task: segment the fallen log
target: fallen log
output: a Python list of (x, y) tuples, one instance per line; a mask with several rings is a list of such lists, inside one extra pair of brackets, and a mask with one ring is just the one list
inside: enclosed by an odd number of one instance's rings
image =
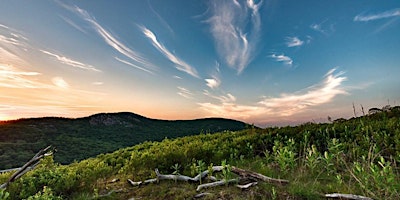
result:
[(374, 200), (371, 198), (359, 195), (349, 194), (333, 193), (331, 194), (325, 194), (325, 197), (330, 198), (344, 199), (359, 200)]

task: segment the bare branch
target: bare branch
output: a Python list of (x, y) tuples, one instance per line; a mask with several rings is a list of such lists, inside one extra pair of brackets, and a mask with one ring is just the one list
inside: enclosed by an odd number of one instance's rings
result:
[(42, 158), (46, 156), (52, 155), (52, 153), (47, 151), (52, 147), (50, 146), (47, 147), (41, 150), (30, 160), (20, 168), (11, 176), (7, 182), (1, 185), (0, 184), (0, 189), (5, 188), (10, 184), (8, 183), (14, 182), (14, 181), (22, 176), (29, 171), (35, 168), (39, 163)]
[(229, 180), (224, 180), (208, 183), (199, 185), (196, 190), (196, 191), (200, 191), (201, 189), (206, 188), (218, 186), (224, 185), (226, 184), (237, 183), (239, 182), (238, 179), (231, 179)]
[(372, 200), (374, 199), (367, 197), (358, 195), (350, 194), (346, 194), (335, 193), (331, 194), (325, 194), (325, 197), (332, 198), (344, 199), (359, 200)]

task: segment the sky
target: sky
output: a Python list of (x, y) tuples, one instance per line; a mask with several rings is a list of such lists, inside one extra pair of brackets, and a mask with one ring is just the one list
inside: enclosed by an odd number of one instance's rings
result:
[(310, 0), (306, 1), (288, 0), (217, 0), (171, 0), (109, 1), (105, 0), (87, 1), (68, 1), (46, 0), (40, 1), (0, 0), (0, 120), (52, 116), (77, 118), (103, 112), (132, 112), (151, 118), (172, 120), (217, 117), (235, 119), (260, 126), (274, 126), (326, 121), (329, 115), (332, 119), (354, 117), (353, 104), (358, 117), (372, 107), (400, 105), (400, 1), (396, 0)]

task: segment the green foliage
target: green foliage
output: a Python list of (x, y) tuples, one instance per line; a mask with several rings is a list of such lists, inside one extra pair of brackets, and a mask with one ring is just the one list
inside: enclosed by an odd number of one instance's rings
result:
[(42, 191), (40, 191), (34, 195), (27, 198), (27, 200), (62, 200), (62, 197), (58, 196), (55, 196), (52, 191), (51, 188), (44, 186)]
[(273, 150), (275, 158), (275, 159), (278, 163), (281, 170), (281, 172), (283, 172), (287, 173), (287, 170), (291, 171), (295, 168), (296, 164), (296, 155), (297, 155), (295, 147), (295, 143), (293, 138), (291, 138), (287, 140), (285, 145), (283, 145), (283, 143), (279, 141), (275, 141), (274, 143)]
[(5, 189), (0, 189), (0, 200), (7, 200), (9, 196), (9, 194), (6, 190), (5, 192)]

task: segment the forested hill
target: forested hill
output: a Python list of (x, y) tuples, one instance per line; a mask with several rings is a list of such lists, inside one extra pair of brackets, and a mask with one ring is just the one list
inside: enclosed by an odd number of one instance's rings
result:
[(36, 153), (40, 149), (48, 145), (54, 146), (57, 151), (54, 158), (56, 162), (59, 162), (64, 164), (94, 156), (102, 153), (111, 152), (123, 147), (131, 146), (146, 141), (159, 141), (165, 138), (172, 138), (203, 133), (212, 133), (227, 130), (235, 131), (244, 129), (247, 125), (242, 122), (228, 119), (216, 118), (211, 118), (191, 120), (175, 120), (175, 121), (151, 119), (132, 113), (125, 112), (123, 113), (108, 113), (96, 114), (88, 117), (73, 119), (52, 117), (23, 119), (5, 122), (0, 122), (0, 169), (3, 169), (21, 166)]

